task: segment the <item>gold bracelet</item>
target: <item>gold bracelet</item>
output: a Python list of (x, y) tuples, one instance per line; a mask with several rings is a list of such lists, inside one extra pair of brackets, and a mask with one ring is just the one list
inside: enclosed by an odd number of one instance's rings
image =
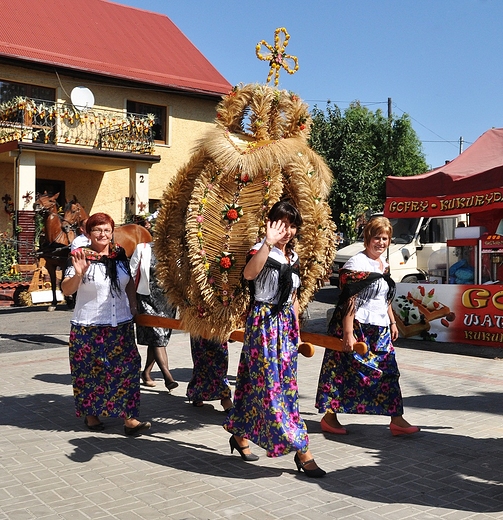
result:
[(265, 240), (265, 245), (270, 249), (268, 250), (272, 250), (272, 249), (275, 245), (276, 244), (272, 244), (266, 241)]
[(82, 279), (83, 275), (82, 273), (76, 273), (75, 271), (75, 276), (76, 276)]

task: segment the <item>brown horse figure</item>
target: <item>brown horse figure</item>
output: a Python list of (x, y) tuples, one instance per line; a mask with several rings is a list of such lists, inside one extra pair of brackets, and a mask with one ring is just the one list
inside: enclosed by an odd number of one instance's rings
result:
[(146, 228), (140, 225), (134, 224), (126, 224), (115, 227), (113, 241), (124, 248), (127, 256), (131, 257), (137, 245), (141, 243), (148, 243), (152, 241), (152, 236)]
[[(81, 221), (88, 217), (87, 213), (83, 207), (79, 204), (75, 196), (65, 207), (65, 215), (61, 216), (58, 211), (57, 199), (60, 193), (51, 196), (46, 194), (41, 195), (39, 194), (34, 204), (34, 209), (42, 216), (44, 223), (44, 240), (37, 252), (37, 257), (45, 259), (45, 266), (49, 274), (52, 291), (52, 300), (51, 304), (48, 308), (49, 311), (55, 311), (57, 304), (57, 280), (56, 271), (58, 267), (63, 271), (66, 267), (71, 243), (77, 235), (77, 230)], [(73, 306), (73, 301), (72, 297), (66, 297), (67, 304), (71, 309)], [(75, 211), (71, 211), (75, 204), (79, 206)]]

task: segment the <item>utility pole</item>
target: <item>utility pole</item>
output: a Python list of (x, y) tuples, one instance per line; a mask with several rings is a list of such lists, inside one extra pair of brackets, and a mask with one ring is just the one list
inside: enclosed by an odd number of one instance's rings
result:
[(391, 143), (392, 121), (392, 101), (391, 97), (388, 97), (388, 136), (387, 151), (385, 161), (385, 174), (386, 176), (390, 175), (389, 167), (390, 163), (391, 153)]
[(459, 139), (459, 153), (460, 155), (463, 151), (463, 147), (464, 141), (462, 135)]

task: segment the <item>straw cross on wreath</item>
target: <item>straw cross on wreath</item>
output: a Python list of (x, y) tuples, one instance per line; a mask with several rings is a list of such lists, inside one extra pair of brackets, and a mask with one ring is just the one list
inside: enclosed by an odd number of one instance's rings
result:
[(284, 53), (290, 37), (285, 27), (275, 29), (274, 47), (268, 44), (264, 39), (257, 43), (256, 48), (256, 54), (259, 59), (265, 61), (269, 61), (270, 68), (266, 83), (270, 83), (273, 73), (275, 77), (274, 84), (277, 87), (279, 80), (279, 73), (282, 66), (289, 74), (294, 74), (299, 68), (297, 57)]

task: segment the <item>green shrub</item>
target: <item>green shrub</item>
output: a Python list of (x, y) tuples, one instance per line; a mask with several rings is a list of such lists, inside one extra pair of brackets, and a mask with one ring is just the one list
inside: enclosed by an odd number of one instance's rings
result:
[(6, 233), (0, 234), (0, 282), (17, 281), (21, 280), (21, 275), (14, 272), (14, 267), (18, 262), (18, 254), (14, 244), (13, 239), (9, 238)]

